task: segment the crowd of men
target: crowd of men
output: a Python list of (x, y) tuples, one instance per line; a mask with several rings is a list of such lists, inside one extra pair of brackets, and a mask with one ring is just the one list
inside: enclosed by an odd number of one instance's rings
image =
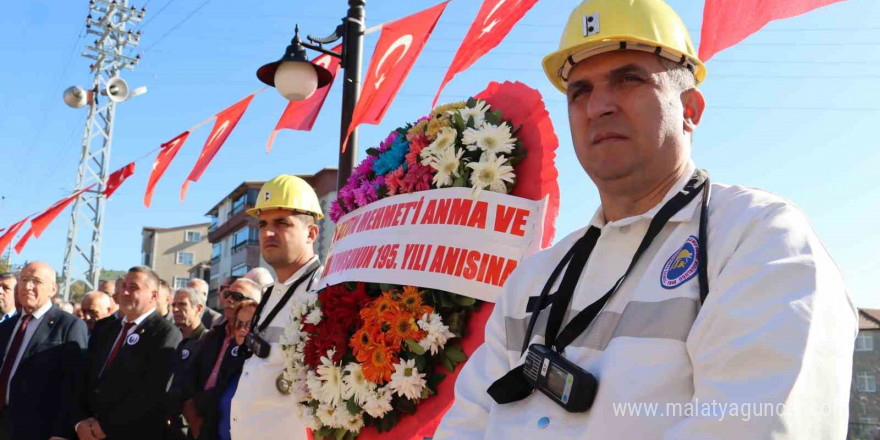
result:
[(240, 303), (256, 304), (273, 279), (265, 268), (256, 268), (243, 277), (227, 277), (219, 287), (218, 296), (222, 313), (207, 306), (209, 284), (201, 279), (190, 280), (186, 288), (173, 289), (148, 267), (134, 266), (125, 276), (100, 282), (97, 290), (85, 293), (78, 305), (60, 300), (55, 270), (44, 262), (31, 262), (18, 273), (0, 273), (0, 351), (3, 355), (0, 370), (0, 389), (5, 397), (0, 403), (0, 439), (30, 440), (65, 439), (218, 439), (214, 426), (200, 434), (207, 417), (216, 426), (216, 384), (223, 364), (236, 340), (232, 336)]

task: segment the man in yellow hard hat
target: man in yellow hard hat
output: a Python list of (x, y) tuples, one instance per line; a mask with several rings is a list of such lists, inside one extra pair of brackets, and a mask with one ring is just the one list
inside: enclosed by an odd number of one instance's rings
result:
[(310, 185), (301, 178), (291, 175), (280, 175), (265, 183), (259, 192), (255, 207), (246, 213), (259, 219), (259, 240), (262, 257), (275, 271), (276, 281), (264, 294), (245, 343), (251, 356), (245, 363), (231, 406), (230, 423), (231, 438), (238, 439), (285, 440), (306, 439), (306, 429), (296, 414), (297, 403), (290, 395), (290, 388), (282, 376), (286, 361), (280, 343), (281, 337), (290, 320), (290, 300), (318, 288), (317, 281), (321, 277), (322, 266), (312, 247), (320, 232), (316, 222), (323, 217), (318, 198)]
[(587, 225), (546, 250), (522, 261), (510, 278), (485, 329), (485, 342), (472, 356), (457, 378), (454, 404), (440, 424), (434, 439), (725, 439), (845, 439), (853, 347), (858, 318), (838, 269), (798, 208), (780, 197), (752, 188), (709, 183), (708, 173), (697, 169), (691, 159), (692, 138), (705, 110), (705, 100), (697, 87), (706, 77), (706, 69), (697, 57), (683, 22), (662, 0), (586, 0), (575, 9), (566, 26), (558, 50), (544, 58), (543, 67), (554, 86), (566, 94), (574, 150), (581, 165), (598, 190), (602, 204)]

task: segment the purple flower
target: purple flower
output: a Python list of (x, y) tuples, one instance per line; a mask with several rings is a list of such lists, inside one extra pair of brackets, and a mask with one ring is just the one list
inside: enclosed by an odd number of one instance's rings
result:
[(396, 131), (392, 131), (389, 135), (380, 145), (378, 149), (379, 152), (383, 152), (387, 150), (389, 146), (391, 146), (397, 139), (401, 135)]
[(337, 200), (340, 201), (340, 205), (345, 211), (349, 212), (356, 209), (355, 203), (355, 195), (351, 185), (346, 185), (345, 187), (341, 188), (338, 192)]
[(365, 180), (360, 187), (354, 190), (355, 201), (359, 207), (365, 206), (379, 199), (376, 190), (373, 186), (371, 182)]
[(341, 206), (338, 200), (332, 202), (329, 212), (329, 216), (334, 223), (338, 223), (338, 220), (343, 217), (346, 213), (344, 209)]

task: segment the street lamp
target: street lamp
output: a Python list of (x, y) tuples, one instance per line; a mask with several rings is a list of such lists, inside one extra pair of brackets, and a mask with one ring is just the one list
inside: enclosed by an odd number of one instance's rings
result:
[[(307, 99), (319, 88), (329, 85), (332, 80), (332, 74), (325, 68), (310, 62), (306, 54), (306, 48), (340, 59), (340, 66), (343, 70), (342, 112), (340, 134), (340, 145), (344, 142), (356, 103), (359, 97), (364, 33), (364, 11), (366, 0), (348, 0), (349, 7), (347, 15), (331, 35), (324, 38), (307, 37), (308, 43), (300, 40), (298, 25), (294, 37), (281, 59), (258, 68), (257, 76), (261, 82), (276, 88), (281, 95), (292, 102)], [(355, 128), (349, 137), (345, 152), (340, 152), (338, 168), (337, 189), (342, 188), (352, 173), (357, 154), (357, 132)], [(342, 39), (342, 54), (324, 48), (323, 45), (333, 43)]]

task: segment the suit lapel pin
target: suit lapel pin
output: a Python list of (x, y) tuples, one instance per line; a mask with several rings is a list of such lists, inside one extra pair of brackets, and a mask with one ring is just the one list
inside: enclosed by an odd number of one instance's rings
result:
[(128, 345), (136, 345), (139, 340), (140, 336), (136, 333), (129, 335), (126, 341)]
[(238, 356), (239, 348), (238, 346), (234, 347), (233, 348), (231, 351), (231, 355), (234, 357), (236, 357)]

